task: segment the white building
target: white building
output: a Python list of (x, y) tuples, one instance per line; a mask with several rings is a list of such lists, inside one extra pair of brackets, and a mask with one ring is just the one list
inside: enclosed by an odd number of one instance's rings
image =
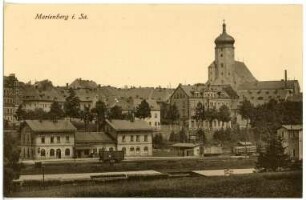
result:
[(73, 157), (74, 137), (76, 129), (69, 121), (61, 120), (56, 121), (46, 120), (27, 120), (22, 124), (21, 133), (21, 159), (41, 160), (42, 159), (52, 159), (71, 158)]

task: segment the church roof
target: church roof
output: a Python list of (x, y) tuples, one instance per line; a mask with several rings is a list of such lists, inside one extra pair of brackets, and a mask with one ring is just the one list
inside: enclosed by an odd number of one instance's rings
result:
[(234, 38), (228, 34), (227, 35), (226, 29), (226, 25), (227, 24), (223, 23), (223, 30), (222, 34), (221, 34), (215, 39), (215, 43), (216, 45), (221, 44), (229, 44), (233, 45), (235, 42)]
[(236, 61), (235, 62), (234, 67), (234, 71), (236, 75), (237, 76), (238, 76), (243, 80), (245, 81), (243, 82), (249, 82), (256, 81), (256, 79), (245, 64), (244, 62)]

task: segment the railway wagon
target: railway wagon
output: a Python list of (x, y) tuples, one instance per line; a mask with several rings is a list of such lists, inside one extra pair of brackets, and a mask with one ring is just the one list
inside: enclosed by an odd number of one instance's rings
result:
[(248, 146), (234, 146), (232, 150), (235, 155), (249, 155), (256, 154), (257, 152), (257, 147), (254, 145), (250, 145)]
[(100, 151), (99, 153), (100, 161), (107, 162), (119, 162), (123, 160), (124, 160), (124, 151)]

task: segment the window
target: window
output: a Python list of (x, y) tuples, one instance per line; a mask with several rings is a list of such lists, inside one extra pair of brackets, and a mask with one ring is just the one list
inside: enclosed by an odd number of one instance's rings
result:
[(221, 52), (220, 57), (223, 57), (223, 54)]
[(134, 142), (134, 136), (132, 134), (130, 137), (130, 141), (133, 142)]
[(69, 143), (69, 138), (70, 140), (69, 136), (66, 136), (66, 143)]
[(57, 136), (57, 143), (60, 143), (60, 136)]
[(55, 155), (55, 151), (56, 150), (52, 149), (50, 151), (50, 156), (54, 156)]
[(51, 136), (50, 141), (50, 143), (54, 143), (54, 136)]
[(140, 138), (138, 134), (136, 137), (136, 142), (139, 142), (140, 140)]
[(140, 147), (137, 147), (136, 149), (136, 153), (139, 153), (140, 151)]
[(148, 140), (148, 136), (146, 134), (144, 137), (144, 142), (147, 142)]
[(148, 147), (144, 147), (144, 151), (147, 152), (148, 152)]
[(65, 156), (70, 156), (70, 149), (66, 148), (68, 149), (65, 149)]
[(41, 138), (41, 143), (45, 144), (43, 143), (45, 143), (45, 137), (43, 135)]
[(155, 126), (157, 126), (157, 122), (155, 122)]
[[(43, 148), (41, 151), (41, 156), (45, 156), (45, 150)], [(28, 150), (29, 150), (29, 149), (28, 148)]]
[(130, 147), (130, 151), (133, 152), (134, 152), (134, 147)]
[(222, 64), (224, 63), (221, 63), (221, 67), (222, 69), (224, 65)]
[(122, 136), (122, 142), (125, 142), (125, 136)]
[(258, 100), (263, 100), (263, 97), (258, 97)]
[(155, 116), (156, 119), (158, 116), (156, 112), (154, 116)]
[(111, 147), (110, 146), (109, 151), (113, 151), (113, 147)]

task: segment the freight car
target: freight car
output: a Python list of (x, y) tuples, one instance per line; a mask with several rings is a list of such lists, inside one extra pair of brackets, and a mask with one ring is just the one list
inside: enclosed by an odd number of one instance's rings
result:
[(124, 151), (100, 151), (99, 153), (100, 161), (107, 162), (119, 162), (123, 160), (124, 160)]

